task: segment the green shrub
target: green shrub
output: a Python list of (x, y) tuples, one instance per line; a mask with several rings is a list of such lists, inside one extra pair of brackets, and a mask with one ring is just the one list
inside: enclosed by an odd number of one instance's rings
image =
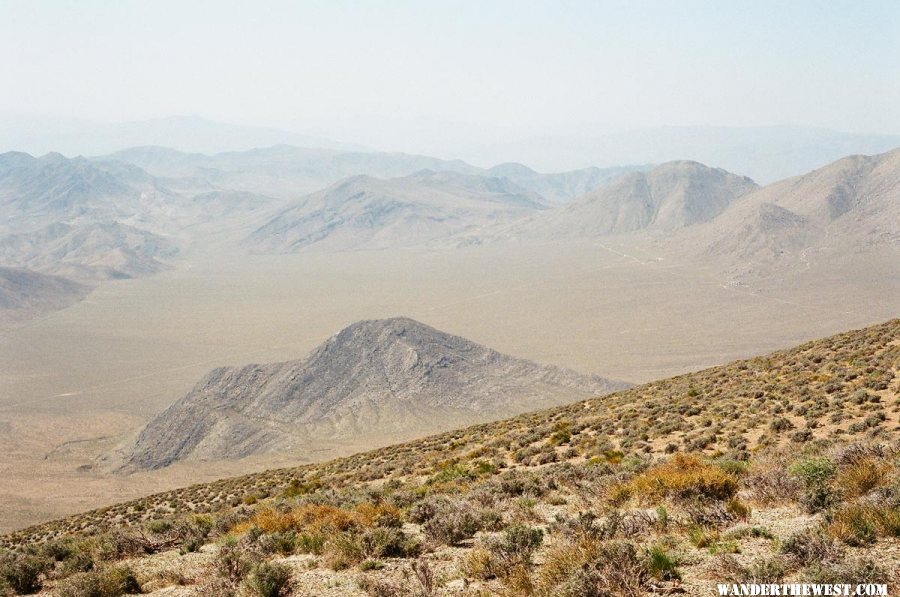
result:
[(835, 464), (830, 459), (818, 457), (805, 459), (794, 463), (789, 469), (791, 473), (799, 478), (807, 488), (815, 486), (820, 486), (830, 481), (833, 477), (837, 468)]
[(124, 566), (113, 566), (101, 570), (75, 574), (59, 586), (58, 597), (118, 597), (128, 594), (141, 593), (141, 587), (131, 570)]
[(45, 572), (52, 567), (52, 559), (35, 555), (12, 552), (0, 553), (0, 578), (18, 594), (28, 594), (37, 593), (42, 588), (42, 578)]
[(680, 575), (677, 570), (677, 566), (664, 547), (660, 545), (653, 545), (648, 551), (648, 568), (651, 575), (660, 580), (680, 580)]
[(285, 597), (292, 594), (293, 590), (291, 579), (291, 570), (287, 565), (269, 562), (261, 562), (253, 571), (245, 582), (245, 587), (251, 595), (259, 597)]
[(418, 541), (404, 533), (401, 529), (393, 528), (374, 528), (366, 530), (361, 539), (363, 553), (372, 558), (385, 557), (396, 557), (405, 558), (418, 556), (421, 551), (421, 547)]

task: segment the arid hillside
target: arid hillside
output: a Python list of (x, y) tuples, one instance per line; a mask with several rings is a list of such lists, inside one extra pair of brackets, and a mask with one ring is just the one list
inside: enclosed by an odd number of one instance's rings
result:
[(302, 360), (212, 370), (194, 389), (148, 423), (125, 455), (124, 470), (158, 469), (183, 459), (207, 460), (236, 459), (264, 453), (301, 453), (316, 449), (322, 442), (355, 440), (366, 446), (384, 445), (470, 423), (483, 422), (622, 389), (630, 385), (511, 357), (405, 317), (357, 322), (331, 337)]
[(900, 489), (897, 485), (900, 345), (900, 319), (779, 352), (649, 384), (599, 398), (443, 434), (326, 463), (272, 471), (175, 490), (6, 535), (0, 575), (12, 588), (46, 589), (70, 596), (95, 582), (123, 595), (138, 586), (167, 595), (219, 594), (284, 595), (578, 595), (707, 594), (717, 582), (895, 582), (900, 563)]

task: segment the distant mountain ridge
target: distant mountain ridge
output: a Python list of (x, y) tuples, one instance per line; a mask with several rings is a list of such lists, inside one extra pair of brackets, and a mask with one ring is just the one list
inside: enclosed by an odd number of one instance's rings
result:
[(125, 457), (124, 470), (155, 469), (182, 459), (233, 459), (272, 451), (303, 448), (311, 442), (413, 436), (467, 422), (483, 421), (544, 406), (556, 405), (625, 388), (627, 384), (507, 356), (462, 338), (439, 331), (412, 319), (400, 318), (355, 322), (298, 361), (217, 369), (209, 373), (193, 390), (147, 424)]
[(608, 186), (583, 196), (548, 218), (541, 226), (553, 235), (596, 236), (630, 233), (645, 230), (671, 231), (711, 220), (723, 212), (738, 198), (759, 187), (752, 180), (695, 162), (679, 161), (660, 165), (647, 172), (626, 174)]
[(301, 195), (317, 191), (350, 177), (364, 175), (384, 179), (405, 177), (424, 170), (486, 176), (490, 178), (506, 178), (513, 183), (541, 195), (549, 205), (564, 203), (586, 192), (599, 188), (623, 173), (645, 170), (648, 166), (620, 166), (608, 168), (590, 168), (545, 174), (537, 172), (521, 164), (504, 163), (484, 170), (459, 160), (446, 160), (427, 156), (401, 153), (339, 151), (330, 149), (277, 145), (244, 151), (228, 152), (211, 155), (185, 153), (162, 147), (135, 147), (110, 154), (99, 159), (120, 161), (138, 166), (155, 176), (183, 178), (190, 177), (208, 184), (295, 199)]
[(267, 127), (218, 122), (197, 116), (180, 115), (137, 121), (114, 123), (103, 123), (76, 119), (39, 117), (20, 114), (0, 114), (0, 150), (17, 149), (37, 154), (55, 150), (67, 155), (97, 155), (111, 153), (125, 148), (152, 145), (167, 145), (186, 152), (203, 152), (210, 153), (245, 150), (256, 147), (285, 144), (351, 151), (366, 151), (365, 147), (352, 143), (346, 143), (326, 138)]
[(310, 246), (333, 249), (424, 246), (447, 243), (456, 235), (477, 231), (493, 223), (507, 221), (546, 208), (542, 197), (503, 178), (491, 178), (454, 172), (437, 172), (426, 170), (406, 177), (384, 180), (362, 175), (344, 180), (324, 190), (293, 203), (251, 234), (246, 241), (247, 247), (254, 252), (279, 253), (291, 252)]
[(900, 246), (900, 148), (887, 153), (873, 156), (850, 156), (804, 175), (784, 180), (762, 188), (748, 195), (721, 217), (698, 229), (697, 246), (708, 256), (730, 255), (740, 259), (778, 260), (789, 256), (798, 260), (802, 250), (806, 259), (810, 252), (825, 250), (845, 251), (883, 244)]
[(812, 171), (851, 154), (879, 154), (900, 146), (900, 135), (850, 133), (826, 129), (800, 126), (751, 126), (743, 127), (713, 126), (670, 126), (638, 128), (617, 132), (595, 131), (585, 126), (572, 133), (549, 134), (520, 140), (480, 146), (461, 155), (477, 163), (517, 160), (543, 170), (566, 170), (592, 165), (603, 167), (624, 164), (662, 163), (674, 160), (692, 160), (747, 176), (764, 185)]

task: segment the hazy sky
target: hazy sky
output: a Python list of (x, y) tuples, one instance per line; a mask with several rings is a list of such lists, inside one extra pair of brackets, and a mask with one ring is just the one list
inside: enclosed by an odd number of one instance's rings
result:
[(274, 125), (337, 135), (354, 129), (374, 134), (382, 126), (434, 127), (450, 121), (469, 128), (536, 132), (590, 123), (619, 128), (668, 124), (802, 124), (850, 131), (900, 133), (900, 2), (826, 1), (605, 2), (527, 1), (328, 1), (0, 0), (0, 110), (114, 121), (187, 114), (240, 123)]

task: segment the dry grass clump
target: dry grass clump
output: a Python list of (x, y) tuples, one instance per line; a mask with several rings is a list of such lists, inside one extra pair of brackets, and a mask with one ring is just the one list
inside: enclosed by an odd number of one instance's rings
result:
[(602, 541), (587, 537), (583, 537), (575, 542), (562, 544), (551, 549), (538, 573), (538, 580), (535, 592), (540, 595), (577, 597), (588, 595), (637, 596), (644, 595), (653, 578), (651, 564), (652, 558), (647, 554), (643, 554), (635, 544), (623, 540)]
[(544, 532), (540, 529), (521, 524), (509, 526), (501, 535), (484, 538), (477, 547), (468, 554), (461, 564), (461, 571), (468, 576), (483, 580), (498, 578), (511, 590), (519, 594), (530, 594), (533, 590), (531, 575), (533, 564), (532, 557), (543, 541)]
[(696, 456), (681, 454), (677, 454), (668, 461), (650, 468), (632, 479), (613, 488), (610, 497), (613, 503), (621, 504), (633, 497), (643, 503), (656, 504), (665, 500), (686, 501), (698, 499), (703, 500), (726, 500), (731, 498), (737, 493), (738, 483), (736, 478), (719, 467), (708, 463)]
[(879, 505), (873, 504), (853, 503), (826, 514), (825, 532), (830, 536), (849, 545), (862, 546), (873, 543), (878, 537), (900, 537), (900, 506), (887, 504)]

